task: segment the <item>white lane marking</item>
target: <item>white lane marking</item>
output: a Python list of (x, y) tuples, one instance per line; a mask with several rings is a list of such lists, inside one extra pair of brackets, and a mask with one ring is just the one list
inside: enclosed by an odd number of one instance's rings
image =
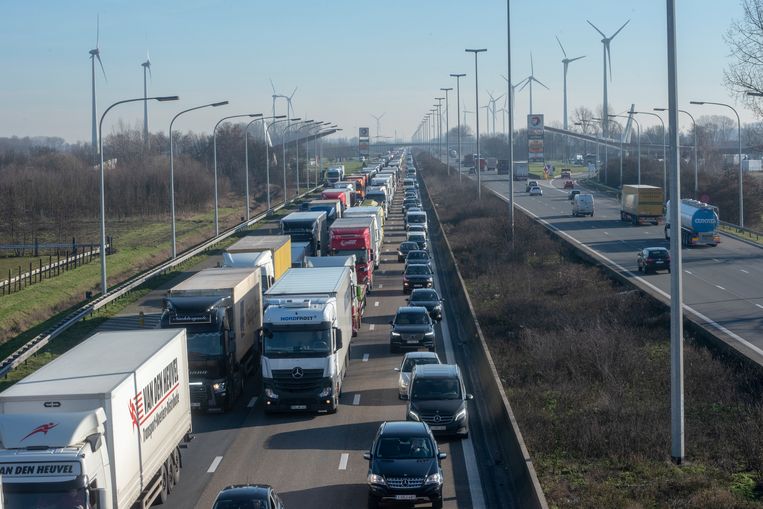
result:
[(383, 287), (383, 284), (379, 284), (378, 287), (380, 289), (384, 288)]
[(367, 353), (366, 353), (363, 355), (362, 362), (368, 362), (369, 358), (369, 354)]
[(718, 263), (722, 262), (720, 260), (716, 258), (712, 258), (712, 260)]
[(375, 324), (370, 324), (369, 326), (369, 330), (371, 331), (375, 330)]
[(247, 405), (248, 408), (253, 408), (256, 404), (258, 398), (253, 396)]
[(609, 233), (607, 232), (602, 232), (606, 235), (609, 235)]
[(361, 396), (361, 394), (355, 394), (353, 400), (353, 404), (354, 406), (358, 406), (360, 402)]
[(375, 301), (374, 303), (374, 307), (379, 307), (380, 303), (379, 301)]
[(692, 275), (692, 272), (688, 271), (690, 270), (685, 270), (685, 274), (686, 273), (690, 275)]
[(755, 304), (756, 306), (762, 309), (763, 309), (763, 305), (759, 304)]
[(715, 286), (720, 289), (725, 291), (725, 288), (721, 286), (716, 284)]
[(349, 453), (342, 453), (340, 457), (340, 460), (338, 469), (341, 470), (346, 470), (349, 457)]
[(750, 274), (749, 273), (747, 270), (742, 269), (740, 269), (740, 271), (746, 274)]
[(207, 471), (207, 473), (214, 473), (223, 459), (223, 456), (216, 456)]

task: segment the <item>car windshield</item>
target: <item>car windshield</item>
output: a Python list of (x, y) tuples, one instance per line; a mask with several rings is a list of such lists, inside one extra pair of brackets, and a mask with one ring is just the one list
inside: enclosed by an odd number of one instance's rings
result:
[(406, 274), (419, 275), (428, 275), (432, 273), (427, 265), (410, 265), (406, 270)]
[(426, 216), (417, 214), (416, 215), (412, 215), (408, 217), (408, 222), (412, 224), (422, 224), (426, 222)]
[(427, 313), (411, 312), (407, 312), (405, 313), (398, 313), (395, 319), (395, 325), (421, 325), (430, 324), (429, 319)]
[(411, 400), (453, 400), (461, 398), (460, 384), (458, 379), (454, 378), (416, 378), (414, 382), (411, 395)]
[(409, 239), (416, 242), (422, 242), (426, 240), (426, 238), (424, 234), (420, 233), (415, 233), (417, 234), (413, 234), (409, 235)]
[(439, 300), (438, 294), (433, 290), (417, 290), (413, 292), (410, 298), (411, 302), (422, 301), (435, 301)]
[(382, 437), (379, 441), (375, 456), (380, 459), (409, 459), (430, 458), (434, 457), (435, 449), (431, 441), (428, 437)]
[(265, 501), (257, 500), (246, 500), (237, 499), (233, 500), (219, 500), (215, 502), (213, 509), (266, 509)]
[(401, 371), (407, 373), (412, 371), (413, 367), (417, 365), (432, 364), (439, 364), (438, 358), (433, 357), (409, 357), (404, 363)]
[(400, 250), (403, 251), (408, 251), (418, 249), (418, 244), (415, 242), (402, 242), (400, 246)]

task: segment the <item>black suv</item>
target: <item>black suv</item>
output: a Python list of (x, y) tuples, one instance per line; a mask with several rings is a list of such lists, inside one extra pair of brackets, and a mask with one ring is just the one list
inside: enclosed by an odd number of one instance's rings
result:
[(446, 364), (416, 365), (412, 371), (409, 389), (409, 398), (407, 416), (408, 420), (424, 422), (428, 424), (432, 432), (459, 436), (464, 438), (468, 436), (469, 431), (467, 402), (473, 399), (472, 395), (466, 393), (458, 365)]
[(392, 327), (390, 334), (390, 349), (391, 353), (396, 353), (402, 348), (413, 348), (426, 347), (431, 351), (435, 351), (435, 333), (432, 321), (426, 309), (422, 307), (399, 307), (393, 320), (389, 322)]
[(420, 249), (418, 243), (414, 241), (403, 241), (400, 245), (397, 251), (397, 256), (398, 262), (403, 262), (406, 258), (407, 254), (411, 251)]
[(440, 321), (442, 318), (442, 303), (444, 300), (440, 298), (436, 290), (421, 288), (412, 290), (410, 298), (408, 300), (410, 306), (420, 306), (425, 308), (433, 320)]
[(377, 509), (382, 502), (402, 503), (407, 506), (420, 503), (431, 503), (434, 509), (441, 509), (443, 504), (442, 496), (443, 474), (440, 462), (448, 456), (439, 450), (437, 443), (427, 425), (419, 422), (404, 422), (385, 422), (381, 424), (372, 444), (370, 451), (364, 453), (364, 458), (370, 461), (367, 478), (368, 488), (368, 509)]
[(409, 294), (415, 288), (431, 288), (433, 285), (433, 272), (428, 264), (424, 264), (420, 265), (407, 265), (404, 272), (403, 281), (403, 290), (405, 294)]
[(432, 262), (431, 257), (428, 251), (424, 250), (413, 250), (409, 251), (405, 259), (405, 268), (411, 265), (428, 265), (432, 270)]

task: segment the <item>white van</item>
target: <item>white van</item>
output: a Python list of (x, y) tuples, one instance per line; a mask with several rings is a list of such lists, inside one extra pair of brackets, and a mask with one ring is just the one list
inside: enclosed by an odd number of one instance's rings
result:
[(574, 197), (572, 204), (572, 216), (583, 216), (587, 215), (594, 216), (594, 198), (592, 194), (579, 194)]

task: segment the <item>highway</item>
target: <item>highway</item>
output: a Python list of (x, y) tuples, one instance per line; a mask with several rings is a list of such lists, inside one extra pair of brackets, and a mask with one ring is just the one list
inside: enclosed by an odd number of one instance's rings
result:
[[(763, 259), (760, 247), (722, 234), (722, 243), (715, 247), (683, 248), (683, 276), (685, 311), (693, 315), (695, 320), (703, 324), (728, 341), (737, 342), (742, 345), (741, 350), (759, 363), (763, 363)], [(544, 192), (543, 197), (530, 197), (525, 191), (525, 181), (515, 183), (515, 197), (517, 206), (551, 227), (569, 240), (595, 252), (604, 261), (648, 291), (669, 301), (670, 274), (664, 273), (642, 275), (637, 271), (636, 252), (645, 247), (655, 246), (670, 247), (664, 237), (664, 224), (635, 226), (620, 220), (619, 203), (616, 198), (603, 193), (587, 190), (595, 195), (595, 215), (591, 217), (572, 217), (568, 191), (561, 189), (561, 178), (548, 181), (539, 181)], [(493, 175), (482, 176), (482, 184), (505, 197), (509, 194), (507, 176)]]
[[(171, 509), (210, 508), (218, 491), (229, 484), (264, 483), (273, 485), (288, 507), (365, 507), (367, 495), (367, 462), (362, 456), (369, 446), (380, 423), (386, 420), (404, 420), (406, 405), (397, 396), (397, 371), (402, 354), (389, 354), (389, 321), (398, 307), (406, 304), (402, 289), (402, 263), (397, 263), (396, 248), (405, 236), (399, 196), (385, 226), (385, 240), (381, 264), (375, 277), (375, 288), (368, 298), (362, 329), (351, 345), (351, 361), (337, 413), (332, 415), (298, 414), (265, 415), (258, 399), (256, 383), (248, 383), (246, 393), (234, 410), (226, 414), (193, 414), (193, 425), (195, 438), (183, 452), (183, 467), (178, 485), (165, 506)], [(482, 479), (486, 477), (489, 453), (480, 444), (479, 413), (470, 414), (471, 434), (466, 440), (439, 439), (440, 448), (449, 455), (443, 462), (445, 477), (443, 496), (445, 508), (486, 507), (489, 499), (505, 498), (507, 506), (512, 506), (506, 493), (483, 493)], [(140, 319), (138, 313), (143, 311), (143, 327), (157, 327), (164, 288), (152, 293), (102, 326), (103, 330), (120, 330), (138, 327)], [(448, 325), (454, 316), (446, 306), (445, 318), (437, 328), (438, 353), (443, 361), (455, 362), (455, 355)], [(193, 270), (216, 265), (218, 259), (212, 256)]]

